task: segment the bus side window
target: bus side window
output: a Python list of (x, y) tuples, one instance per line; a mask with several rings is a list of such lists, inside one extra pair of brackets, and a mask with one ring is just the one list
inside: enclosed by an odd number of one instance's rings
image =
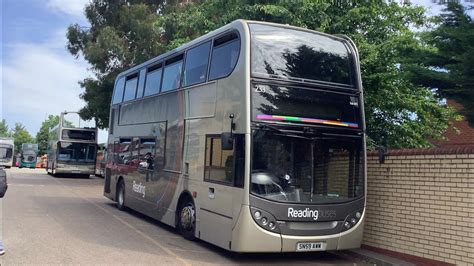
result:
[(183, 86), (187, 86), (196, 84), (201, 83), (206, 81), (207, 72), (210, 47), (210, 41), (200, 45), (189, 50), (186, 55), (186, 60), (184, 72)]
[(140, 148), (139, 163), (139, 167), (140, 169), (153, 170), (155, 169), (156, 143), (156, 139), (154, 138), (142, 138), (141, 137), (139, 146)]
[(235, 142), (233, 150), (221, 150), (221, 140), (220, 135), (206, 136), (205, 167), (205, 173), (204, 177), (205, 181), (208, 181), (222, 183), (232, 186), (243, 187), (244, 177), (244, 164), (245, 160), (244, 147), (245, 149), (244, 140), (244, 134), (234, 134)]
[(138, 84), (138, 73), (132, 75), (127, 77), (125, 85), (125, 90), (124, 94), (123, 101), (126, 101), (135, 99), (136, 95), (137, 88)]
[(137, 91), (136, 94), (136, 98), (138, 99), (143, 97), (145, 81), (146, 69), (142, 69), (141, 71), (140, 69), (138, 80), (139, 80), (138, 85)]
[(121, 138), (119, 142), (118, 153), (118, 158), (117, 163), (119, 164), (123, 164), (127, 165), (130, 163), (131, 151), (131, 139), (129, 138)]
[(179, 88), (180, 84), (182, 68), (183, 60), (183, 54), (180, 55), (175, 57), (168, 60), (166, 60), (163, 75), (162, 86), (161, 91), (164, 92), (174, 90), (178, 88)]
[(130, 161), (132, 162), (129, 164), (135, 167), (138, 167), (139, 163), (140, 149), (140, 140), (138, 137), (134, 137), (131, 143), (131, 154)]
[(239, 55), (240, 51), (240, 39), (236, 33), (232, 33), (214, 40), (209, 75), (209, 80), (217, 79), (222, 78), (229, 75), (233, 70), (238, 60)]
[(147, 70), (145, 84), (145, 89), (144, 96), (147, 96), (159, 93), (161, 85), (162, 69), (162, 63), (158, 64), (148, 68)]
[(121, 77), (121, 78), (117, 80), (114, 91), (113, 97), (112, 104), (114, 104), (122, 102), (123, 95), (125, 82), (125, 78), (123, 77)]

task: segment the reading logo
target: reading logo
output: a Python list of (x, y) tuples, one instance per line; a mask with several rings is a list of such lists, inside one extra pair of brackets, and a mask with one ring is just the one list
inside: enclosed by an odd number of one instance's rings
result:
[(145, 189), (146, 187), (140, 182), (138, 185), (134, 180), (133, 183), (132, 188), (134, 192), (142, 194), (143, 199), (145, 196)]
[(292, 208), (288, 208), (288, 217), (295, 218), (313, 218), (313, 220), (317, 220), (319, 215), (319, 214), (318, 210), (311, 210), (308, 208), (307, 208), (303, 210), (297, 210)]

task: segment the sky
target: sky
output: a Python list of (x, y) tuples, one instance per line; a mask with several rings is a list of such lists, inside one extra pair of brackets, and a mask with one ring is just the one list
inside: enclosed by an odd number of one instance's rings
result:
[[(5, 119), (11, 129), (16, 122), (21, 122), (34, 137), (48, 114), (58, 115), (63, 111), (77, 111), (86, 104), (78, 97), (82, 90), (77, 82), (92, 75), (88, 72), (88, 64), (82, 58), (76, 59), (66, 50), (66, 32), (69, 25), (76, 23), (87, 27), (87, 21), (83, 14), (83, 9), (90, 0), (1, 0), (1, 74), (2, 80), (0, 98), (1, 102), (0, 117)], [(99, 135), (99, 142), (106, 142), (106, 133), (102, 131)]]
[[(1, 0), (0, 12), (1, 17), (0, 48), (0, 73), (1, 77), (0, 100), (0, 118), (5, 118), (10, 128), (17, 122), (21, 122), (34, 137), (48, 114), (58, 115), (62, 111), (77, 111), (86, 104), (78, 97), (82, 90), (77, 82), (92, 75), (88, 70), (88, 64), (82, 58), (76, 59), (66, 50), (66, 30), (69, 25), (76, 23), (86, 27), (88, 23), (82, 11), (89, 0)], [(411, 0), (412, 3), (424, 6), (428, 9), (428, 14), (435, 15), (442, 9), (431, 0)], [(107, 133), (102, 130), (99, 134), (99, 143), (106, 142)]]

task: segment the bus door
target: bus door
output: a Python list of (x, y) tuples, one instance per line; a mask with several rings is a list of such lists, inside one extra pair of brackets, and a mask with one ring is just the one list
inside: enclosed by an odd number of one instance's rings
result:
[(206, 195), (202, 199), (200, 210), (200, 236), (203, 240), (208, 241), (222, 247), (230, 248), (230, 242), (232, 234), (232, 230), (240, 211), (243, 197), (244, 163), (244, 135), (234, 134), (234, 146), (232, 150), (223, 150), (221, 146), (221, 135), (206, 135), (204, 178), (204, 191), (200, 191)]

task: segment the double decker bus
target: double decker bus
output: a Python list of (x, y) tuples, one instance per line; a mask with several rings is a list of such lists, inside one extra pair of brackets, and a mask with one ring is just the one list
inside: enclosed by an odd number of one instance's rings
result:
[(365, 130), (362, 87), (357, 49), (350, 39), (286, 25), (242, 20), (237, 20), (173, 50), (127, 70), (117, 76), (111, 104), (108, 143), (109, 159), (106, 165), (104, 195), (117, 202), (118, 209), (131, 208), (176, 228), (186, 239), (198, 238), (228, 250), (238, 252), (292, 252), (352, 249), (361, 245), (365, 210), (366, 172)]
[(13, 166), (14, 146), (14, 140), (10, 138), (0, 138), (0, 167), (3, 167), (10, 168)]
[(94, 122), (88, 121), (83, 121), (77, 112), (62, 112), (59, 120), (59, 124), (52, 128), (49, 133), (48, 152), (46, 171), (54, 176), (61, 174), (72, 174), (87, 177), (95, 173), (95, 169), (97, 148), (97, 129)]
[(21, 149), (19, 168), (24, 168), (22, 167), (31, 168), (36, 168), (38, 149), (38, 144), (24, 143), (23, 142)]

